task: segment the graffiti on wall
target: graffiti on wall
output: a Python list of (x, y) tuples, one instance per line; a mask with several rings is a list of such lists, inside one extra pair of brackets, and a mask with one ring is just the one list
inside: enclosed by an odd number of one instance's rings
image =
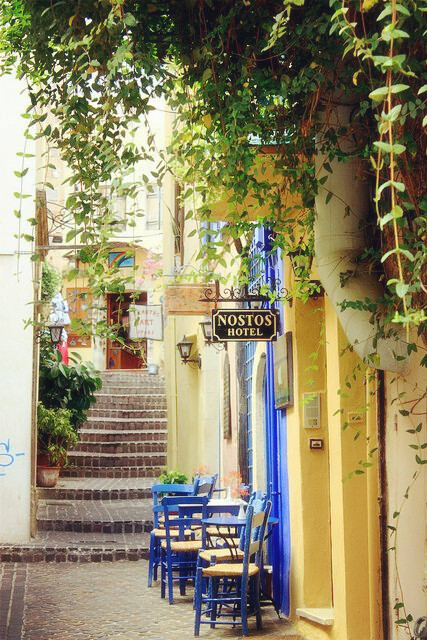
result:
[(11, 439), (9, 438), (5, 441), (0, 441), (0, 476), (6, 476), (11, 467), (21, 458), (19, 457), (25, 456), (25, 452), (15, 452), (11, 443)]

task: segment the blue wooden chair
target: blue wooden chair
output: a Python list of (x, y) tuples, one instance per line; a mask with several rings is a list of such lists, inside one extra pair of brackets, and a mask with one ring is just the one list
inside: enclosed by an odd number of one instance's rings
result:
[(152, 586), (153, 579), (157, 581), (157, 574), (160, 563), (160, 545), (166, 534), (164, 528), (162, 499), (166, 496), (187, 496), (204, 495), (211, 499), (212, 494), (218, 475), (215, 474), (206, 476), (195, 476), (193, 484), (156, 484), (151, 487), (153, 498), (153, 529), (150, 534), (149, 555), (148, 582), (148, 587)]
[[(240, 539), (232, 541), (230, 535), (226, 537), (231, 541), (224, 545), (221, 542), (221, 538), (216, 537), (216, 544), (214, 549), (212, 546), (201, 551), (199, 555), (199, 564), (210, 562), (212, 557), (215, 556), (217, 562), (227, 562), (237, 560), (241, 560), (243, 557), (244, 533), (244, 528), (239, 538)], [(254, 513), (264, 511), (268, 500), (268, 494), (262, 491), (253, 491), (248, 502), (248, 507), (253, 505)], [(227, 513), (237, 515), (240, 506), (232, 504), (231, 505), (217, 506), (214, 507), (208, 506), (208, 516), (214, 513)], [(207, 541), (209, 544), (210, 537), (215, 538), (215, 527), (209, 527), (207, 530)], [(223, 534), (227, 534), (227, 531), (222, 531)]]
[[(198, 566), (196, 575), (195, 594), (195, 624), (194, 635), (198, 637), (201, 624), (208, 624), (213, 628), (217, 625), (234, 625), (241, 624), (243, 635), (248, 635), (248, 616), (256, 615), (257, 629), (261, 628), (260, 585), (260, 573), (262, 558), (262, 549), (265, 536), (267, 523), (271, 507), (271, 501), (267, 501), (264, 509), (255, 514), (253, 505), (248, 506), (244, 533), (243, 548), (243, 558), (237, 562), (225, 562), (217, 563), (213, 556), (211, 565), (207, 567)], [(208, 583), (207, 592), (203, 593), (203, 579), (207, 579)]]
[(194, 583), (196, 570), (197, 554), (204, 544), (202, 537), (196, 540), (196, 534), (201, 531), (201, 520), (205, 517), (208, 500), (207, 496), (182, 497), (167, 497), (163, 498), (165, 537), (161, 543), (160, 565), (161, 569), (161, 597), (165, 599), (167, 587), (169, 604), (173, 604), (173, 583), (178, 580), (181, 595), (185, 595), (186, 584), (189, 579)]
[(151, 487), (153, 498), (153, 529), (150, 533), (149, 558), (148, 581), (148, 587), (151, 587), (153, 579), (157, 580), (157, 573), (160, 560), (160, 544), (165, 535), (164, 526), (160, 523), (160, 519), (163, 515), (162, 499), (166, 496), (171, 495), (184, 497), (193, 496), (197, 490), (198, 485), (196, 481), (191, 484), (156, 484)]
[(201, 476), (196, 476), (194, 481), (195, 485), (195, 490), (194, 495), (207, 495), (210, 501), (213, 494), (218, 476), (218, 474), (211, 475)]

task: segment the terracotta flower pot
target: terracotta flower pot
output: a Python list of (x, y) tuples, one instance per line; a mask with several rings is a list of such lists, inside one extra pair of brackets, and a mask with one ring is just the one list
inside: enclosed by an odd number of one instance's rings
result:
[(56, 486), (58, 480), (61, 467), (59, 465), (55, 466), (41, 465), (37, 465), (37, 486), (42, 487), (47, 487), (51, 488)]

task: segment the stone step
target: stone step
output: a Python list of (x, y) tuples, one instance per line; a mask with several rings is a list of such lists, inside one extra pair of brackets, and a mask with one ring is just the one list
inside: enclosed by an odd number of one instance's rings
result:
[(98, 453), (71, 451), (68, 454), (68, 464), (84, 467), (98, 468), (101, 467), (129, 467), (127, 466), (141, 467), (160, 466), (166, 464), (166, 455), (157, 453), (148, 453), (144, 454), (134, 453), (118, 454)]
[(101, 378), (110, 380), (113, 379), (119, 380), (131, 378), (132, 379), (137, 379), (143, 377), (153, 379), (163, 379), (163, 375), (160, 370), (160, 372), (156, 374), (149, 374), (147, 370), (135, 369), (124, 369), (120, 370), (114, 369), (115, 370), (110, 369), (101, 371)]
[(64, 478), (108, 478), (112, 479), (127, 478), (143, 478), (158, 477), (164, 468), (165, 462), (160, 465), (149, 467), (131, 466), (119, 468), (120, 467), (99, 467), (101, 468), (71, 466), (63, 468), (60, 475)]
[(101, 374), (102, 384), (102, 390), (109, 390), (114, 388), (123, 389), (137, 387), (147, 390), (164, 390), (165, 386), (165, 380), (163, 376), (152, 376), (143, 373), (139, 375), (133, 375), (119, 374), (113, 377), (108, 377)]
[(149, 533), (129, 534), (117, 534), (44, 531), (40, 531), (34, 539), (28, 544), (16, 545), (0, 544), (0, 562), (71, 562), (75, 563), (129, 560), (135, 561), (148, 558), (149, 552)]
[(111, 501), (112, 500), (136, 500), (147, 499), (152, 500), (151, 486), (156, 483), (156, 478), (152, 477), (142, 478), (115, 478), (111, 479), (103, 478), (71, 478), (61, 477), (54, 488), (37, 488), (37, 495), (39, 500), (84, 500), (88, 501), (99, 500)]
[(97, 418), (111, 418), (119, 421), (126, 420), (139, 420), (157, 418), (155, 417), (165, 419), (167, 414), (166, 408), (158, 408), (144, 409), (139, 407), (135, 409), (116, 409), (109, 407), (109, 408), (94, 406), (88, 413), (88, 419)]
[(101, 389), (96, 394), (101, 394), (110, 393), (115, 395), (118, 394), (136, 394), (136, 395), (149, 397), (151, 395), (162, 397), (165, 397), (165, 387), (164, 383), (157, 385), (144, 385), (137, 383), (133, 384), (130, 382), (127, 384), (118, 385), (111, 383), (104, 383)]
[(155, 402), (147, 402), (144, 397), (142, 402), (141, 400), (141, 396), (135, 395), (113, 395), (106, 394), (103, 396), (97, 396), (96, 400), (96, 404), (92, 406), (91, 411), (102, 410), (113, 410), (117, 411), (124, 410), (132, 410), (145, 411), (148, 418), (157, 411), (162, 412), (162, 417), (164, 417), (166, 410), (166, 402), (157, 401)]
[(38, 531), (64, 531), (90, 533), (138, 533), (149, 532), (152, 528), (152, 500), (132, 500), (104, 502), (53, 500), (39, 500), (37, 512), (37, 519)]
[(167, 444), (165, 441), (161, 442), (151, 441), (125, 441), (110, 442), (99, 442), (97, 443), (80, 441), (73, 449), (69, 451), (69, 456), (76, 452), (80, 452), (108, 454), (120, 454), (147, 453), (166, 454)]
[(159, 431), (164, 431), (167, 426), (167, 418), (155, 418), (157, 417), (136, 419), (132, 418), (126, 418), (119, 420), (115, 418), (94, 417), (88, 419), (85, 423), (85, 428), (93, 430), (95, 429), (118, 430)]
[(136, 442), (142, 441), (149, 442), (167, 443), (167, 430), (148, 430), (140, 431), (119, 429), (121, 430), (91, 429), (82, 428), (79, 432), (80, 438), (80, 442), (85, 443), (93, 442), (94, 443), (117, 442), (125, 442), (123, 441)]

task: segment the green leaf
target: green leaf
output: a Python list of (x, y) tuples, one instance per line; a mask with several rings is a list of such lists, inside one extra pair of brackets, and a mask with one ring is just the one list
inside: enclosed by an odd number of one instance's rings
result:
[(378, 21), (380, 21), (392, 13), (392, 8), (391, 3), (384, 8), (384, 10), (378, 15), (377, 20)]
[(124, 22), (126, 25), (131, 27), (136, 25), (137, 23), (137, 21), (133, 14), (129, 13), (126, 13), (124, 18)]
[(389, 143), (382, 141), (376, 141), (372, 144), (374, 144), (374, 146), (378, 148), (378, 149), (387, 153), (390, 153), (392, 149), (392, 145), (389, 144)]
[(393, 94), (399, 93), (406, 90), (410, 88), (409, 85), (405, 84), (397, 84), (395, 85), (391, 85), (389, 88), (390, 92)]
[(68, 232), (66, 236), (66, 242), (70, 242), (73, 239), (80, 233), (81, 229), (75, 229), (68, 231)]
[(381, 117), (383, 118), (382, 119), (388, 122), (392, 122), (396, 121), (401, 112), (402, 108), (402, 104), (396, 104), (388, 113), (382, 112)]
[(407, 293), (409, 289), (409, 285), (405, 284), (407, 283), (399, 282), (400, 283), (396, 284), (396, 291), (397, 295), (401, 298), (404, 298)]
[(372, 100), (377, 102), (382, 100), (387, 96), (388, 92), (388, 88), (389, 87), (385, 86), (376, 89), (369, 94), (369, 96)]

